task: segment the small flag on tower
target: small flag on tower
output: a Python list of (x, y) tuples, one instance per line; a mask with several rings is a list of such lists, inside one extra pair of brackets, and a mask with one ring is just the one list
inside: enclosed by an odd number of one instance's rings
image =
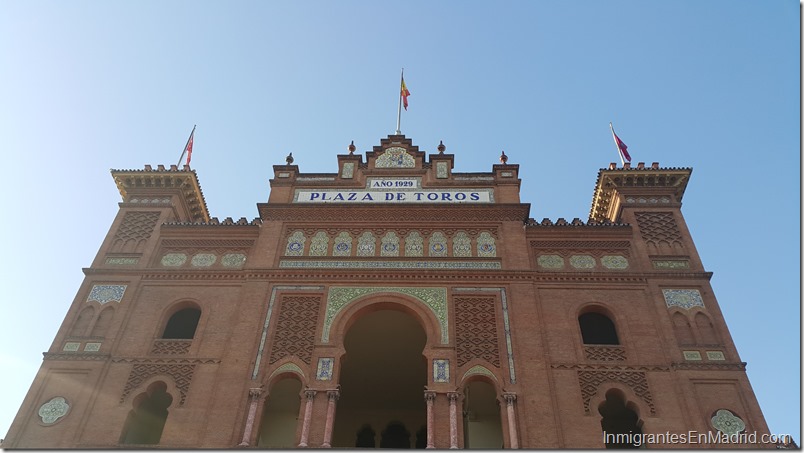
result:
[(181, 165), (181, 162), (185, 154), (187, 154), (187, 159), (185, 165), (189, 166), (190, 164), (193, 144), (194, 136), (194, 132), (196, 127), (195, 125), (190, 135), (177, 165)]
[(406, 85), (404, 81), (404, 75), (402, 75), (401, 82), (401, 90), (400, 94), (402, 98), (405, 110), (407, 110), (408, 106), (408, 102), (407, 97), (411, 94), (407, 88), (406, 89)]
[(613, 128), (612, 123), (610, 123), (610, 127), (613, 135), (614, 140), (624, 164), (625, 160), (630, 163), (631, 159), (630, 155), (627, 151), (627, 146), (616, 134)]

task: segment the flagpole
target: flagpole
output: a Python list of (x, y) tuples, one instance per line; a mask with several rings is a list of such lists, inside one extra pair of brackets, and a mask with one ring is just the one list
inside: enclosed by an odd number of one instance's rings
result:
[(401, 86), (402, 88), (402, 82), (404, 79), (404, 68), (402, 68), (401, 78), (400, 83), (398, 113), (396, 131), (396, 135), (401, 135), (401, 129), (400, 127), (401, 121), (402, 95)]
[(616, 135), (613, 129), (613, 125), (610, 121), (610, 127), (612, 134), (613, 139), (615, 143), (615, 147), (616, 147), (618, 151), (618, 155), (620, 156), (622, 165), (624, 168), (625, 160), (624, 162), (624, 157), (617, 141)]
[(190, 140), (193, 136), (194, 131), (196, 127), (196, 125), (194, 125), (194, 127), (192, 131), (183, 150), (179, 160), (176, 167), (180, 167), (185, 154), (187, 150), (187, 146), (189, 145), (190, 141)]

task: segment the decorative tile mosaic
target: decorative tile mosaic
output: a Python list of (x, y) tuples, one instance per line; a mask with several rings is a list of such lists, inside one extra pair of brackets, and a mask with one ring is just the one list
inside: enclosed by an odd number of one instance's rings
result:
[(508, 171), (504, 171), (500, 173), (501, 177), (513, 177), (513, 172)]
[(351, 256), (352, 243), (353, 239), (347, 232), (342, 232), (335, 238), (332, 255), (335, 256)]
[(133, 257), (107, 257), (104, 263), (111, 265), (135, 265), (139, 263), (139, 258)]
[(735, 435), (745, 430), (746, 426), (744, 422), (730, 411), (725, 409), (719, 409), (711, 420), (712, 426), (719, 431), (727, 435)]
[(358, 239), (357, 256), (375, 256), (376, 239), (372, 232), (366, 231)]
[(434, 257), (443, 257), (447, 256), (447, 240), (444, 234), (440, 232), (434, 232), (431, 236), (429, 242), (429, 256)]
[(690, 269), (689, 260), (654, 260), (652, 262), (654, 269)]
[(447, 162), (437, 162), (436, 165), (436, 178), (439, 179), (443, 179), (448, 178), (448, 166)]
[(300, 259), (296, 260), (280, 260), (279, 268), (314, 269), (331, 269), (335, 268), (350, 269), (370, 269), (374, 268), (381, 269), (469, 269), (492, 270), (501, 269), (501, 263), (497, 261), (385, 261), (377, 260), (345, 261), (315, 260)]
[(411, 231), (405, 239), (405, 256), (415, 257), (419, 257), (423, 256), (423, 239), (420, 234), (416, 231)]
[(316, 376), (316, 380), (327, 381), (332, 379), (333, 375), (334, 358), (319, 358)]
[(92, 342), (90, 343), (86, 343), (83, 350), (86, 352), (96, 352), (100, 351), (101, 343), (97, 342)]
[(38, 411), (38, 414), (44, 424), (53, 424), (60, 418), (64, 416), (68, 413), (70, 406), (64, 397), (55, 397), (41, 405)]
[(449, 360), (447, 359), (433, 359), (433, 382), (438, 383), (446, 383), (450, 381)]
[(193, 256), (191, 260), (191, 265), (194, 267), (210, 267), (216, 262), (217, 258), (216, 254), (208, 253), (200, 253)]
[(601, 258), (601, 264), (605, 267), (609, 269), (627, 269), (629, 264), (627, 259), (625, 257), (618, 255), (606, 255)]
[(725, 361), (726, 359), (724, 353), (721, 351), (706, 351), (707, 360), (714, 361)]
[(456, 233), (453, 239), (453, 256), (458, 257), (471, 257), (472, 249), (471, 240), (465, 232), (461, 231)]
[(430, 309), (438, 319), (441, 331), (441, 344), (449, 344), (449, 338), (447, 300), (447, 288), (427, 287), (330, 287), (327, 299), (327, 305), (322, 337), (324, 343), (329, 343), (329, 332), (333, 321), (339, 312), (350, 303), (359, 298), (372, 294), (386, 292), (403, 294), (418, 300)]
[(102, 305), (111, 302), (120, 302), (124, 295), (127, 285), (94, 285), (91, 290), (86, 302), (96, 301)]
[(168, 267), (178, 267), (183, 265), (187, 260), (187, 255), (183, 253), (167, 253), (162, 257), (161, 262), (162, 265)]
[(304, 249), (304, 245), (306, 241), (306, 237), (302, 231), (296, 231), (290, 236), (288, 238), (285, 255), (288, 256), (302, 256)]
[(393, 231), (389, 231), (384, 236), (381, 241), (381, 256), (399, 256), (399, 245), (400, 241), (397, 235)]
[(685, 360), (694, 361), (698, 361), (702, 360), (702, 356), (700, 352), (701, 351), (683, 351), (684, 358)]
[(540, 255), (537, 259), (538, 266), (548, 269), (562, 269), (564, 266), (564, 258), (558, 255)]
[(570, 258), (570, 265), (575, 268), (580, 269), (591, 269), (595, 267), (596, 263), (594, 257), (590, 255), (572, 255)]
[(667, 308), (677, 306), (687, 310), (696, 307), (704, 307), (701, 295), (699, 291), (695, 289), (662, 289)]
[(277, 175), (277, 177), (282, 178), (288, 178), (290, 177), (290, 173), (288, 172), (279, 172)]
[(485, 258), (496, 257), (496, 243), (494, 237), (490, 233), (486, 232), (482, 232), (477, 239), (477, 256)]
[(75, 352), (79, 351), (80, 346), (81, 342), (66, 342), (63, 347), (63, 351), (71, 352)]
[(309, 252), (309, 256), (326, 256), (328, 251), (329, 241), (329, 237), (325, 231), (319, 231), (312, 237)]
[(404, 148), (398, 147), (388, 147), (382, 155), (377, 158), (375, 162), (375, 168), (415, 168), (415, 160)]
[(246, 255), (242, 253), (228, 253), (223, 256), (221, 260), (221, 264), (225, 267), (231, 268), (236, 267), (242, 267), (245, 263), (246, 259)]
[(344, 179), (352, 179), (354, 175), (354, 162), (347, 162), (343, 164), (341, 176)]

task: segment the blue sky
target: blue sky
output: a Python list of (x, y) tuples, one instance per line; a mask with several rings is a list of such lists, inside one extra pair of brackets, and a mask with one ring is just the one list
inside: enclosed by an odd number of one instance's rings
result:
[(798, 1), (608, 1), (208, 2), (203, 1), (57, 2), (0, 1), (0, 148), (5, 169), (0, 185), (0, 204), (8, 215), (3, 227), (2, 302), (0, 437), (5, 434), (83, 278), (81, 268), (89, 266), (116, 213), (119, 197), (108, 169), (140, 169), (145, 164), (175, 164), (193, 125), (197, 124), (193, 160), (212, 216), (257, 218), (256, 203), (267, 201), (271, 168), (292, 151), (302, 172), (336, 172), (338, 155), (353, 140), (361, 153), (395, 130), (400, 68), (404, 67), (411, 105), (402, 117), (402, 132), (424, 151), (435, 152), (440, 139), (456, 157), (456, 171), (489, 171), (502, 150), (520, 167), (522, 201), (530, 204), (533, 219), (588, 218), (597, 170), (618, 159), (608, 127), (611, 120), (635, 161), (694, 169), (682, 209), (707, 271), (713, 271), (712, 285), (772, 433), (791, 433), (801, 444), (800, 166), (800, 22)]

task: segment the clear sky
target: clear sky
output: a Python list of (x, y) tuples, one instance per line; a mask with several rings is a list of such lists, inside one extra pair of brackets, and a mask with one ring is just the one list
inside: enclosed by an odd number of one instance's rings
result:
[(713, 272), (712, 285), (772, 433), (791, 433), (801, 445), (800, 90), (800, 6), (796, 0), (660, 1), (627, 0), (331, 2), (85, 1), (0, 1), (0, 150), (4, 169), (0, 184), (0, 205), (7, 215), (2, 230), (0, 364), (0, 436), (4, 436), (58, 329), (116, 213), (120, 198), (108, 169), (142, 169), (144, 164), (176, 164), (192, 126), (197, 124), (192, 166), (197, 171), (212, 216), (257, 218), (256, 203), (267, 201), (272, 167), (292, 151), (302, 172), (337, 172), (337, 159), (352, 139), (361, 153), (395, 131), (400, 69), (404, 66), (411, 104), (402, 119), (402, 132), (424, 151), (435, 152), (440, 139), (455, 156), (456, 171), (489, 171), (502, 150), (520, 167), (522, 201), (530, 204), (533, 219), (588, 218), (597, 170), (619, 160), (608, 128), (611, 120), (635, 162), (694, 168), (682, 209), (707, 271)]

